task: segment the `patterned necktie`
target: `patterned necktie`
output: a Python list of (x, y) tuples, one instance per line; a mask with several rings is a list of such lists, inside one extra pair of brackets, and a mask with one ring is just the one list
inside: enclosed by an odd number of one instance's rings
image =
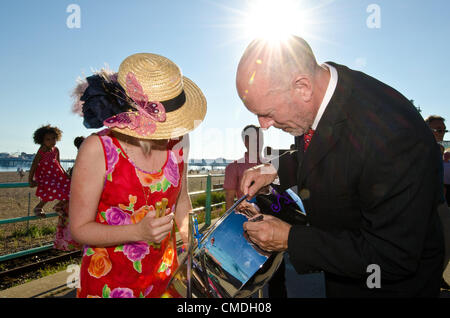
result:
[(313, 135), (315, 131), (316, 130), (311, 129), (310, 128), (308, 132), (304, 134), (304, 151), (305, 153), (311, 141)]

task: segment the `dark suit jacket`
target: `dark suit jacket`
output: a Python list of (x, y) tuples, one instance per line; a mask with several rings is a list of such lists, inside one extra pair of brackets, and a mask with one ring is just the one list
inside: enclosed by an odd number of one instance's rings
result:
[[(307, 211), (309, 226), (296, 225), (291, 228), (288, 244), (288, 252), (292, 263), (298, 273), (321, 271), (325, 272), (327, 296), (336, 297), (381, 297), (438, 296), (442, 274), (444, 245), (442, 227), (437, 212), (439, 179), (438, 172), (440, 154), (430, 130), (412, 104), (396, 90), (363, 73), (329, 62), (338, 70), (338, 81), (336, 90), (321, 119), (306, 153), (302, 151), (302, 142), (298, 143), (300, 150), (297, 154), (280, 158), (279, 176), (284, 189), (296, 184)], [(381, 271), (381, 288), (367, 288), (367, 278), (373, 282), (373, 271), (368, 269), (369, 264), (377, 264)]]

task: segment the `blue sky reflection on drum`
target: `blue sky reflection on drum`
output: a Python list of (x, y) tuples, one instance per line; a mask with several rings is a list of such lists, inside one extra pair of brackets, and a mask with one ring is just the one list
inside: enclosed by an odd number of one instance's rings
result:
[[(319, 63), (333, 61), (364, 72), (392, 86), (421, 108), (423, 118), (434, 113), (450, 120), (450, 96), (446, 68), (442, 66), (450, 50), (448, 38), (450, 1), (330, 0), (294, 0), (278, 1), (277, 11), (264, 9), (271, 1), (212, 0), (168, 1), (159, 0), (109, 1), (105, 0), (35, 1), (18, 0), (1, 3), (0, 18), (2, 49), (0, 53), (0, 65), (3, 75), (0, 79), (1, 110), (4, 117), (1, 133), (0, 152), (36, 152), (36, 146), (32, 141), (32, 132), (41, 125), (49, 123), (63, 130), (62, 140), (56, 144), (63, 159), (74, 158), (77, 154), (72, 140), (79, 135), (86, 136), (95, 131), (85, 129), (79, 116), (71, 113), (71, 90), (75, 87), (77, 76), (89, 76), (93, 69), (99, 69), (106, 64), (115, 71), (124, 57), (137, 52), (153, 52), (166, 56), (179, 65), (185, 75), (195, 81), (203, 91), (208, 101), (208, 112), (204, 121), (191, 135), (191, 158), (216, 158), (239, 159), (245, 150), (240, 137), (241, 129), (248, 124), (258, 124), (257, 118), (246, 110), (236, 92), (235, 75), (239, 58), (250, 41), (259, 15), (266, 26), (271, 24), (291, 28), (293, 33), (303, 37), (310, 43)], [(294, 141), (290, 135), (272, 128), (265, 132), (265, 146), (288, 147)], [(80, 8), (79, 25), (68, 23), (73, 4)], [(379, 25), (370, 19), (375, 9), (379, 10)], [(450, 139), (448, 132), (443, 140)]]
[(257, 252), (242, 234), (243, 228), (243, 223), (247, 221), (247, 217), (243, 215), (232, 212), (209, 236), (206, 240), (203, 248), (207, 254), (212, 256), (212, 259), (216, 260), (222, 268), (234, 277), (244, 283), (248, 281), (259, 268), (266, 261), (268, 257)]

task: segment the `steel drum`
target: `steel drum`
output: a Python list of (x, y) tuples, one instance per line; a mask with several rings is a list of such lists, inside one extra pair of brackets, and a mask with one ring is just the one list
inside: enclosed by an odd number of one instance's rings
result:
[(238, 298), (251, 296), (265, 285), (277, 269), (283, 258), (283, 252), (270, 253), (262, 250), (250, 241), (243, 229), (243, 223), (248, 221), (249, 215), (241, 214), (234, 209), (235, 205), (225, 213), (204, 235), (199, 242), (191, 242), (189, 252), (180, 258), (180, 264), (169, 283), (168, 288), (176, 290), (180, 297), (209, 298)]

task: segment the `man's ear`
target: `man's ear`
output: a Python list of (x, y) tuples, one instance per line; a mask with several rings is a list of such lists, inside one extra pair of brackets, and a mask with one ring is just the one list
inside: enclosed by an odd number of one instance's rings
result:
[(294, 89), (297, 94), (301, 97), (304, 102), (308, 102), (311, 101), (313, 94), (313, 90), (311, 78), (307, 75), (299, 75), (294, 78), (294, 79), (292, 83)]

